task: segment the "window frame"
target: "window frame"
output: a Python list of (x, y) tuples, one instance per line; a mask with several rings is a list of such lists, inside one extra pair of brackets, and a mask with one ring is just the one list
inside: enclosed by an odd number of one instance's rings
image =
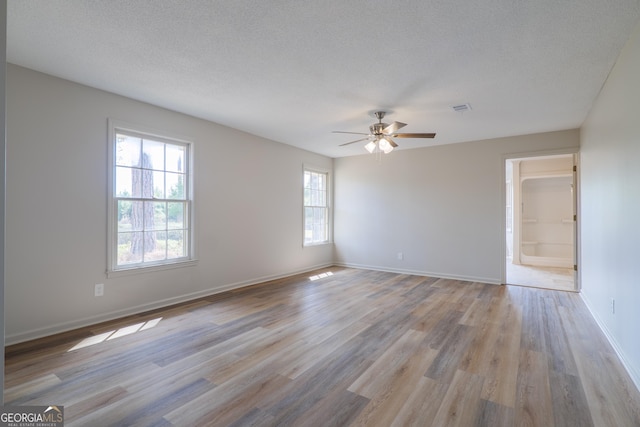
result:
[[(195, 221), (193, 173), (194, 144), (192, 139), (147, 127), (118, 120), (108, 119), (108, 178), (107, 205), (108, 209), (107, 222), (107, 277), (115, 277), (123, 275), (136, 274), (190, 266), (197, 264), (195, 237)], [(131, 136), (150, 139), (156, 141), (185, 147), (185, 200), (188, 211), (184, 219), (188, 223), (185, 229), (187, 242), (185, 246), (187, 253), (185, 257), (121, 265), (117, 265), (118, 233), (118, 198), (115, 193), (116, 183), (116, 136), (119, 132)], [(164, 201), (169, 200), (165, 198), (157, 201)], [(157, 200), (153, 198), (149, 200)]]
[[(303, 165), (302, 182), (302, 243), (303, 247), (310, 247), (331, 244), (333, 243), (333, 236), (332, 205), (332, 174), (330, 169), (305, 164)], [(326, 209), (326, 240), (320, 241), (314, 241), (307, 243), (305, 236), (306, 232), (306, 217), (305, 212), (307, 207), (319, 208), (318, 207)], [(304, 177), (307, 172), (326, 175), (325, 185), (326, 201), (325, 206), (306, 205), (305, 200), (305, 192)]]

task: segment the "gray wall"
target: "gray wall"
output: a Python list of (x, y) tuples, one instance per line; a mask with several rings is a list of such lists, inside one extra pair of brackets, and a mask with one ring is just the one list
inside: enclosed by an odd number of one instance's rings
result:
[[(640, 27), (639, 23), (620, 56), (581, 130), (581, 175), (582, 195), (581, 201), (582, 243), (582, 294), (593, 314), (607, 334), (631, 373), (636, 384), (640, 389), (640, 308), (640, 276), (638, 266), (640, 254), (640, 119), (638, 103), (640, 99)], [(611, 299), (615, 299), (615, 311), (611, 310)]]
[[(302, 248), (302, 170), (305, 163), (332, 170), (332, 159), (201, 120), (15, 66), (9, 64), (7, 72), (7, 140), (6, 327), (7, 341), (11, 343), (239, 286), (332, 264), (333, 245)], [(197, 266), (115, 278), (106, 278), (107, 218), (107, 118), (116, 119), (189, 137), (194, 140), (195, 162), (194, 171)], [(105, 283), (105, 296), (97, 298), (92, 295), (95, 283)]]
[[(381, 158), (381, 163), (372, 155), (335, 159), (335, 228), (336, 260), (339, 264), (494, 283), (501, 283), (505, 260), (504, 159), (518, 154), (538, 152), (542, 154), (577, 151), (579, 144), (578, 130), (565, 131), (439, 146), (394, 152)], [(403, 260), (398, 260), (398, 251), (403, 253)]]

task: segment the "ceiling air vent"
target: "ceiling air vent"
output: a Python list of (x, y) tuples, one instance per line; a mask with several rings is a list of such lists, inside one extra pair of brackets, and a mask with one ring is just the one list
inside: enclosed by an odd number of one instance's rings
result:
[(470, 104), (460, 104), (462, 105), (457, 105), (450, 107), (456, 112), (462, 113), (464, 112), (472, 110)]

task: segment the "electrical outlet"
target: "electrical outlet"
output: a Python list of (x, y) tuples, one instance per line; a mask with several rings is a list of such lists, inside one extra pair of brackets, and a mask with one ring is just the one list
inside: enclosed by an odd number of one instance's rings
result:
[(95, 284), (94, 291), (94, 296), (96, 297), (100, 297), (104, 295), (104, 284)]
[(398, 252), (397, 255), (397, 259), (399, 260), (403, 260), (403, 252)]
[(611, 298), (610, 301), (611, 314), (615, 314), (615, 299), (613, 298)]

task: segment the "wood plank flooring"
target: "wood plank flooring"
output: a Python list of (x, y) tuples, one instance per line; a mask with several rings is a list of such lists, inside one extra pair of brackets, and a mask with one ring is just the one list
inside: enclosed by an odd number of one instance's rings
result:
[(331, 268), (238, 290), (6, 348), (5, 403), (17, 405), (65, 405), (66, 426), (567, 426), (640, 426), (640, 395), (577, 294), (344, 268)]

